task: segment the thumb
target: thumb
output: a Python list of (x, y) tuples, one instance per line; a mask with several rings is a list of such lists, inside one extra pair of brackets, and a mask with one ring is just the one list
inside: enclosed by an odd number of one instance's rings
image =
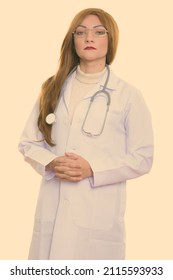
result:
[(73, 153), (67, 152), (64, 154), (68, 157), (70, 157), (70, 158), (75, 160), (79, 158), (79, 156)]

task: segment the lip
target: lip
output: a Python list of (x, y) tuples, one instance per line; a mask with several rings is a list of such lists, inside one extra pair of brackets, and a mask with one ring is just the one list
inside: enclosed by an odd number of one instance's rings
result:
[(97, 49), (92, 46), (86, 46), (88, 47), (84, 48), (84, 50), (95, 50)]

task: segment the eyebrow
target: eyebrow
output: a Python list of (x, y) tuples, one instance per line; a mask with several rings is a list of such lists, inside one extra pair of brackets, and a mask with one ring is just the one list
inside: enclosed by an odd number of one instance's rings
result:
[[(92, 28), (103, 27), (104, 27), (104, 26), (100, 24), (100, 25), (93, 26)], [(79, 27), (87, 28), (87, 26), (81, 24), (76, 27)]]

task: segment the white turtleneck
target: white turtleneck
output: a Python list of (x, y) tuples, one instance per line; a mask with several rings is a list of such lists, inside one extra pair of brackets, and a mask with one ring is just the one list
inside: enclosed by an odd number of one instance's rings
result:
[(104, 75), (106, 70), (106, 68), (105, 67), (103, 71), (96, 73), (85, 73), (81, 70), (79, 64), (76, 71), (76, 75), (73, 84), (71, 94), (69, 107), (71, 115), (73, 115), (76, 105), (78, 104), (93, 87), (94, 86), (100, 82)]

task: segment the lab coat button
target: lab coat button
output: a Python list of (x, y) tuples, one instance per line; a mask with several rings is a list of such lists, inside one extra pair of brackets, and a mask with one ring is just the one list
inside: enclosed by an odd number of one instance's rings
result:
[(69, 200), (68, 199), (64, 199), (63, 204), (67, 206), (68, 204), (69, 206)]

